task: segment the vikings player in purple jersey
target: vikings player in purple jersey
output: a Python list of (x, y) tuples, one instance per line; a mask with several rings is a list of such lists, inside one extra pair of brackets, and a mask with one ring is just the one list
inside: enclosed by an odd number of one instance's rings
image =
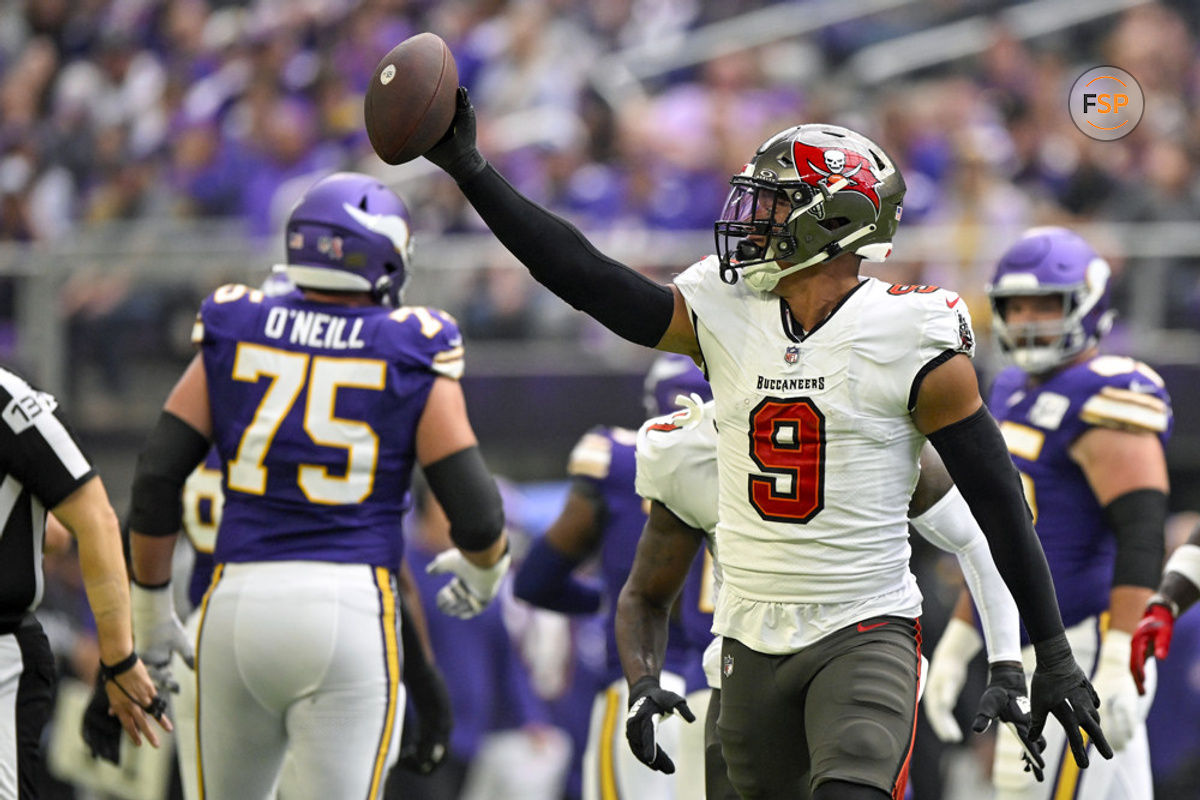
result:
[[(1083, 774), (1065, 754), (1064, 733), (1056, 724), (1045, 729), (1047, 782), (1038, 784), (1023, 770), (1015, 740), (1002, 730), (993, 774), (998, 796), (1004, 800), (1081, 797), (1105, 800), (1142, 800), (1153, 796), (1144, 723), (1151, 697), (1140, 699), (1129, 671), (1131, 636), (1159, 578), (1163, 555), (1168, 482), (1163, 448), (1173, 423), (1169, 397), (1160, 377), (1150, 367), (1131, 358), (1099, 354), (1098, 343), (1111, 326), (1108, 298), (1109, 265), (1080, 237), (1067, 229), (1048, 227), (1031, 229), (1003, 255), (989, 289), (998, 340), (1016, 363), (997, 376), (989, 402), (1024, 483), (1028, 501), (1053, 576), (1067, 634), (1079, 665), (1088, 673), (1100, 699), (1103, 728), (1117, 756), (1111, 761), (1097, 761)], [(936, 651), (930, 673), (931, 686), (945, 669), (955, 669), (974, 653), (970, 646)], [(1025, 648), (1026, 670), (1032, 667), (1032, 648)], [(959, 618), (970, 614), (960, 603)]]
[[(593, 613), (604, 607), (606, 616), (608, 673), (605, 687), (595, 697), (584, 761), (582, 795), (586, 799), (616, 797), (676, 798), (674, 781), (665, 774), (650, 771), (639, 763), (623, 743), (622, 716), (627, 703), (627, 686), (623, 678), (613, 627), (617, 596), (628, 575), (646, 517), (642, 501), (635, 489), (636, 461), (636, 432), (616, 427), (594, 427), (573, 449), (567, 469), (573, 483), (562, 512), (540, 540), (536, 542), (516, 575), (515, 595), (538, 606), (566, 613)], [(686, 356), (666, 353), (654, 362), (645, 380), (645, 403), (648, 416), (656, 416), (673, 409), (675, 396), (695, 392), (711, 398), (711, 392), (699, 368)], [(682, 694), (689, 688), (704, 687), (699, 656), (675, 621), (673, 636), (665, 657), (663, 682)], [(591, 556), (599, 557), (602, 586), (595, 586), (572, 573)], [(674, 743), (679, 733), (677, 720), (668, 720), (658, 734)]]
[(409, 254), (409, 213), (401, 200), (381, 183), (364, 175), (337, 173), (314, 183), (291, 212), (286, 231), (287, 274), (299, 290), (278, 298), (236, 284), (220, 288), (202, 304), (193, 337), (201, 349), (166, 400), (163, 414), (138, 458), (130, 522), (134, 588), (151, 646), (168, 651), (188, 648), (169, 599), (170, 559), (181, 523), (180, 488), (212, 444), (222, 460), (224, 500), (211, 585), (203, 600), (197, 645), (199, 789), (201, 798), (257, 798), (271, 796), (287, 755), (289, 797), (380, 797), (387, 768), (396, 760), (404, 708), (395, 573), (403, 554), (401, 525), (412, 468), (419, 463), (451, 521), (452, 548), (434, 559), (429, 571), (455, 575), (439, 592), (438, 605), (446, 613), (470, 618), (490, 602), (508, 565), (499, 493), (479, 453), (461, 392), (462, 344), (454, 319), (435, 309), (398, 306)]

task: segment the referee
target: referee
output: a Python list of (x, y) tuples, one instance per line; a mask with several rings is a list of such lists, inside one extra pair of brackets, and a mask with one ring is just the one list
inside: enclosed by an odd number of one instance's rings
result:
[[(150, 724), (151, 713), (160, 707), (153, 682), (133, 651), (128, 581), (117, 519), (101, 481), (57, 412), (57, 400), (35, 389), (16, 374), (0, 366), (0, 798), (36, 798), (36, 774), (41, 765), (39, 738), (51, 711), (54, 675), (53, 660), (46, 636), (32, 613), (43, 595), (42, 554), (48, 508), (75, 535), (88, 602), (95, 617), (100, 649), (101, 669), (111, 707), (134, 743), (140, 745), (143, 734), (156, 748), (159, 740)], [(159, 712), (160, 725), (170, 731), (171, 722)]]

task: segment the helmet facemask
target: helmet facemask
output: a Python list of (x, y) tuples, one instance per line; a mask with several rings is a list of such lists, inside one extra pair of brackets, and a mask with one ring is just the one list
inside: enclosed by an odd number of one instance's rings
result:
[[(1116, 312), (1106, 308), (1106, 294), (1110, 271), (1107, 262), (1097, 257), (1092, 259), (1086, 268), (1086, 279), (1076, 284), (1053, 286), (1038, 283), (1035, 275), (1014, 273), (1003, 276), (988, 290), (993, 312), (993, 327), (1002, 349), (1015, 365), (1031, 375), (1041, 375), (1065, 365), (1093, 346), (1111, 329)], [(1056, 296), (1061, 298), (1062, 317), (1019, 323), (1007, 322), (1008, 303), (1013, 297)]]

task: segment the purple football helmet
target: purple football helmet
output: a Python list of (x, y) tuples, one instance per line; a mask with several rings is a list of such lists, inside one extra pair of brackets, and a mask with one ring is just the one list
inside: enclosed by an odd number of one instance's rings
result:
[(286, 228), (287, 263), (282, 267), (293, 283), (302, 288), (340, 292), (368, 292), (381, 304), (399, 306), (401, 293), (407, 278), (412, 249), (410, 214), (404, 202), (391, 190), (374, 178), (356, 173), (338, 172), (321, 179), (308, 189), (290, 213)]
[(704, 402), (712, 399), (711, 388), (703, 373), (689, 356), (673, 353), (664, 353), (654, 361), (644, 381), (644, 403), (648, 418), (670, 413), (678, 408), (675, 398), (679, 395), (699, 394)]
[[(1038, 227), (1029, 230), (1002, 255), (987, 291), (992, 304), (994, 330), (1003, 349), (1019, 367), (1032, 374), (1041, 374), (1059, 367), (1094, 345), (1110, 330), (1114, 314), (1109, 308), (1109, 281), (1112, 269), (1079, 234), (1060, 227)], [(1063, 317), (1059, 320), (1021, 324), (1008, 324), (1005, 317), (1007, 300), (1013, 296), (1057, 295), (1062, 297)]]

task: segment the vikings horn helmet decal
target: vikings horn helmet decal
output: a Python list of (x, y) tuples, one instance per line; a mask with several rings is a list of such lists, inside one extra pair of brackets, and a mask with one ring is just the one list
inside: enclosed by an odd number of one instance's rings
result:
[(881, 147), (858, 133), (833, 125), (811, 124), (796, 126), (777, 133), (760, 146), (752, 161), (730, 180), (732, 188), (720, 219), (714, 225), (718, 253), (722, 263), (722, 277), (733, 283), (739, 273), (753, 289), (770, 292), (782, 276), (828, 260), (844, 252), (853, 252), (871, 261), (884, 261), (890, 254), (905, 191), (903, 178)]

